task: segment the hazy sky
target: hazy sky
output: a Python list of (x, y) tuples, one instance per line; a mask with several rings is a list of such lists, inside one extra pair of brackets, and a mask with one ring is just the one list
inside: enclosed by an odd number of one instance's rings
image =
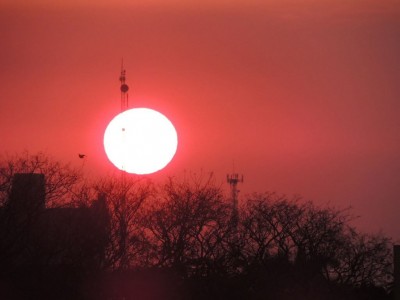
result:
[(153, 108), (165, 114), (176, 126), (179, 138), (178, 152), (172, 163), (157, 176), (180, 175), (186, 170), (194, 172), (213, 172), (222, 183), (235, 164), (235, 170), (245, 175), (245, 183), (240, 187), (242, 196), (253, 191), (274, 191), (290, 195), (299, 194), (318, 203), (342, 207), (353, 206), (355, 214), (362, 216), (357, 224), (372, 233), (382, 229), (400, 242), (400, 3), (396, 1), (243, 1), (203, 1), (189, 5), (184, 1), (101, 1), (35, 1), (32, 5), (22, 1), (3, 1), (0, 5), (0, 136), (2, 153), (12, 153), (26, 149), (31, 152), (44, 151), (59, 159), (80, 165), (77, 153), (87, 153), (86, 171), (91, 174), (106, 172), (111, 166), (104, 153), (102, 142), (105, 126), (120, 110), (119, 77), (121, 57), (124, 57), (131, 106)]

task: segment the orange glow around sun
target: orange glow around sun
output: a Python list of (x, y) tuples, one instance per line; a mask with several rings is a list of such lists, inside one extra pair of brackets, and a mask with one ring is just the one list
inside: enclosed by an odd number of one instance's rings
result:
[(107, 127), (104, 136), (104, 147), (108, 158), (118, 169), (135, 174), (148, 174), (156, 172), (164, 168), (172, 159), (176, 153), (178, 141), (177, 137), (177, 133), (172, 123), (162, 114), (154, 110), (146, 108), (135, 108), (122, 112), (113, 118)]

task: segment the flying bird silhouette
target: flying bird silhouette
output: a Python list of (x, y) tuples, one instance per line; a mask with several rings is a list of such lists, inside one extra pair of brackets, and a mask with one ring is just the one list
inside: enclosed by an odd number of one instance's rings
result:
[(84, 154), (78, 154), (79, 158), (82, 159), (86, 157), (86, 155)]

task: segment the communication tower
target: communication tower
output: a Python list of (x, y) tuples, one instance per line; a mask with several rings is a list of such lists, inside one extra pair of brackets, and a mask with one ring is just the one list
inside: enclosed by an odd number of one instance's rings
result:
[[(126, 83), (126, 71), (123, 64), (123, 60), (122, 59), (121, 66), (121, 74), (119, 78), (121, 85), (120, 84), (121, 98), (121, 112), (122, 112), (126, 111), (129, 107), (129, 94), (128, 96), (129, 87)], [(126, 128), (123, 124), (121, 129), (122, 133), (122, 143), (125, 144), (126, 142)], [(125, 162), (128, 154), (126, 152), (125, 147), (122, 147), (121, 154), (122, 158), (123, 157), (122, 161)], [(124, 173), (125, 169), (124, 165), (121, 166), (122, 173)]]
[(239, 191), (237, 188), (238, 183), (242, 183), (243, 181), (243, 175), (240, 175), (236, 173), (232, 173), (227, 175), (227, 181), (230, 185), (231, 191), (232, 211), (232, 221), (234, 226), (236, 227), (238, 223), (238, 195)]
[[(126, 111), (129, 107), (129, 99), (128, 94), (129, 86), (125, 83), (126, 77), (126, 71), (123, 65), (123, 61), (122, 59), (121, 68), (121, 74), (119, 78), (121, 84), (120, 88), (121, 94), (121, 112)], [(119, 241), (120, 245), (121, 256), (120, 263), (120, 268), (127, 268), (129, 264), (128, 253), (128, 237), (126, 234), (122, 234)], [(126, 194), (121, 195), (121, 204), (123, 213), (121, 215), (120, 219), (121, 224), (127, 224), (126, 205)], [(124, 190), (126, 186), (126, 176), (125, 167), (124, 163), (121, 167), (121, 183)], [(126, 128), (123, 123), (121, 128), (122, 134), (122, 144), (125, 145), (126, 143)], [(128, 154), (126, 151), (126, 147), (123, 146), (121, 155), (124, 159), (121, 161), (125, 162), (127, 158)]]
[(128, 109), (129, 103), (129, 99), (128, 94), (129, 86), (125, 83), (126, 77), (126, 71), (123, 66), (123, 62), (122, 60), (121, 69), (121, 74), (119, 79), (121, 83), (120, 89), (121, 93), (121, 112), (122, 112)]

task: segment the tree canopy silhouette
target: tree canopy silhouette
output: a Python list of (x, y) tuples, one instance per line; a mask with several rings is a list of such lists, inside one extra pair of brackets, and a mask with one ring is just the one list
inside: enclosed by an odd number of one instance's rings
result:
[[(84, 180), (83, 174), (67, 165), (56, 162), (45, 155), (25, 153), (0, 162), (0, 193), (1, 199), (0, 218), (0, 286), (7, 287), (1, 290), (11, 299), (22, 299), (31, 293), (43, 299), (141, 299), (384, 299), (389, 297), (392, 275), (391, 240), (382, 234), (371, 235), (361, 232), (351, 224), (352, 217), (348, 209), (343, 210), (330, 207), (320, 207), (311, 202), (272, 193), (254, 194), (242, 198), (237, 221), (232, 222), (232, 203), (212, 176), (194, 176), (182, 179), (173, 177), (160, 184), (136, 177), (120, 175), (108, 176), (90, 181)], [(39, 189), (18, 193), (18, 174), (34, 174), (30, 178), (43, 183), (43, 190)], [(36, 210), (30, 205), (18, 210), (11, 209), (18, 197), (31, 204), (37, 192), (44, 203)]]

